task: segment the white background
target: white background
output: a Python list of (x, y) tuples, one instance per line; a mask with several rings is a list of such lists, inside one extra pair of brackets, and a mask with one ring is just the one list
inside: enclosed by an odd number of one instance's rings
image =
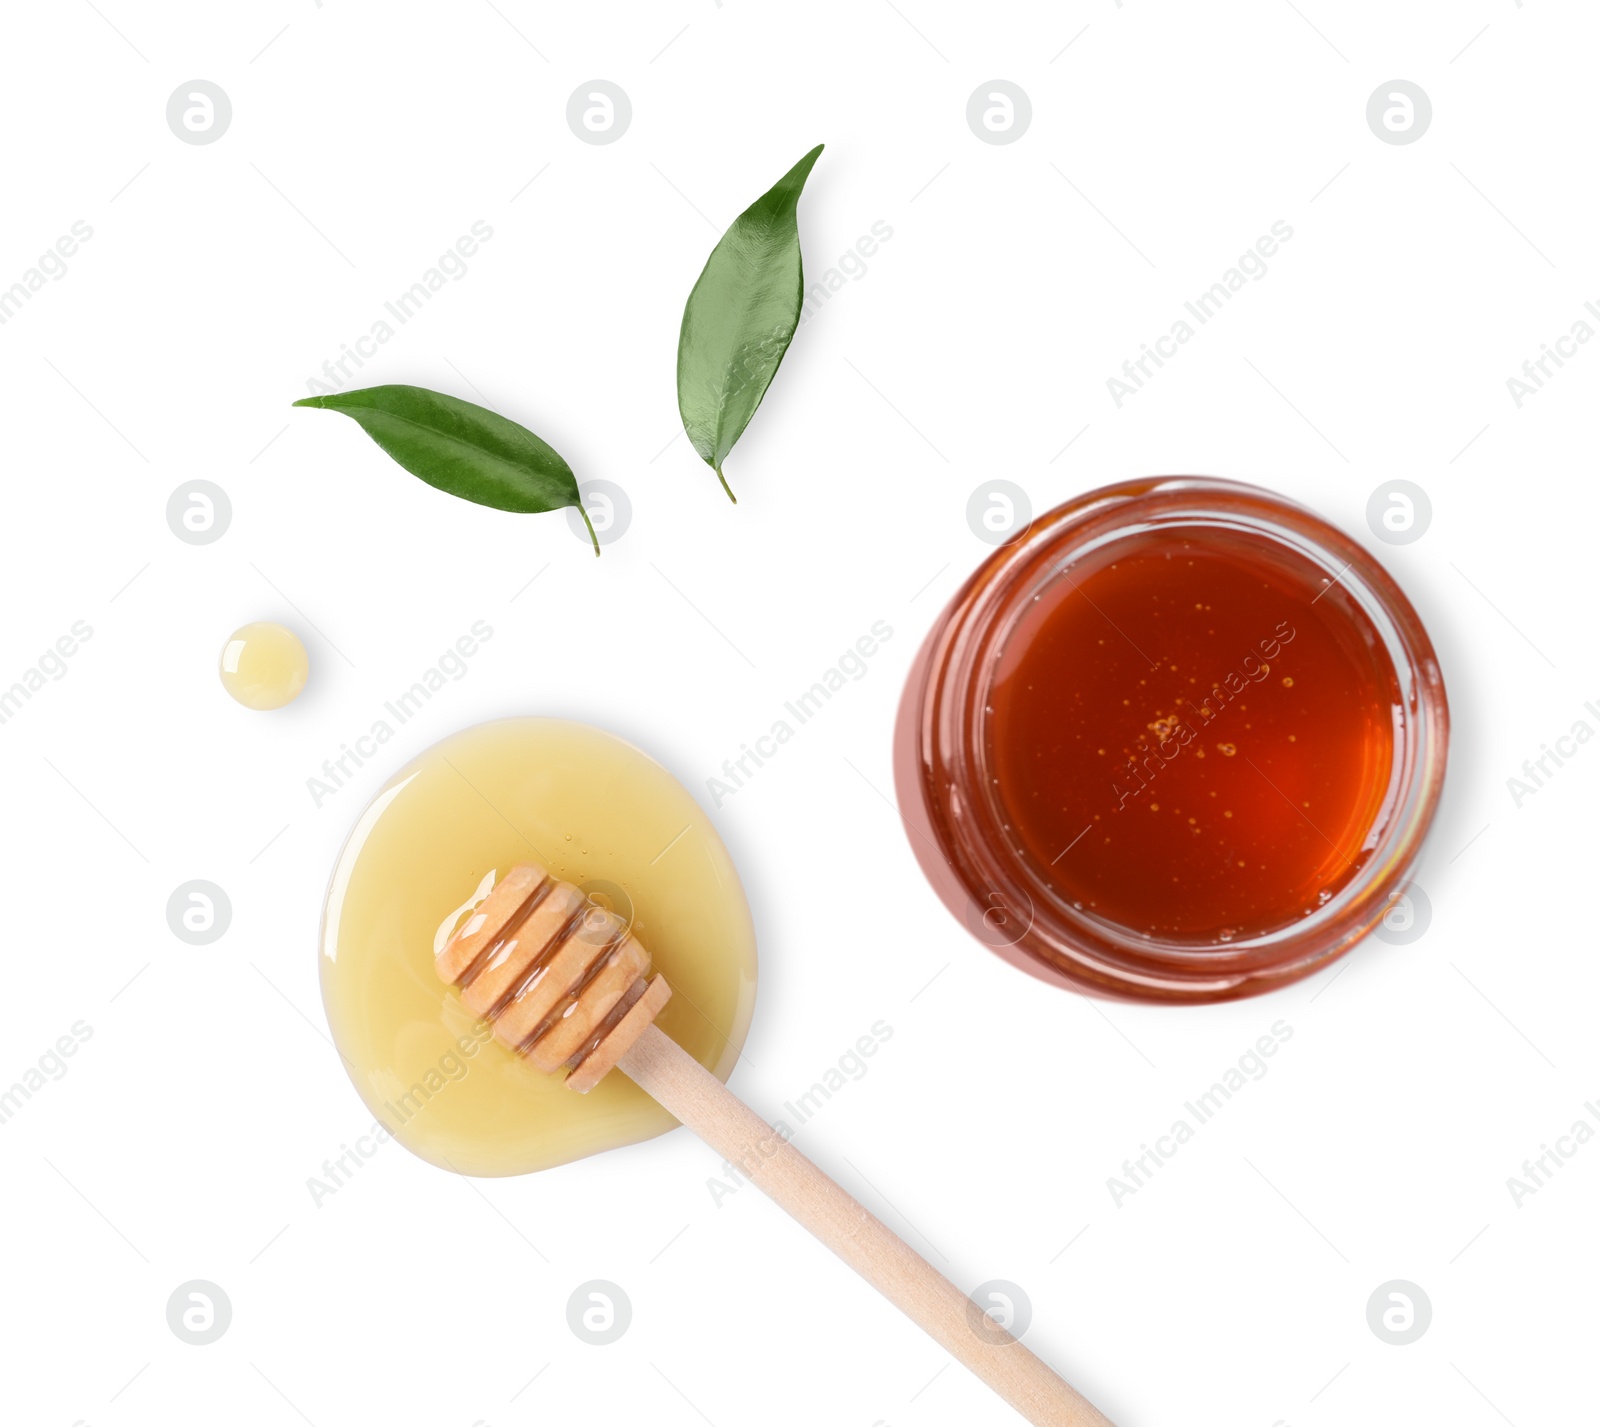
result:
[[(1593, 7), (1540, 0), (1425, 5), (1077, 0), (1060, 6), (698, 3), (156, 6), (101, 0), (7, 13), (4, 286), (81, 218), (95, 235), (0, 331), (6, 466), (0, 682), (10, 684), (80, 618), (95, 635), (0, 733), (11, 975), (0, 1013), (5, 1082), (82, 1019), (94, 1036), (0, 1133), (6, 1227), (4, 1417), (27, 1424), (737, 1422), (944, 1424), (1016, 1420), (981, 1385), (750, 1189), (714, 1204), (711, 1154), (683, 1133), (530, 1178), (468, 1184), (389, 1148), (319, 1209), (305, 1182), (369, 1121), (324, 1036), (313, 943), (329, 865), (360, 805), (400, 761), (458, 727), (513, 712), (582, 717), (636, 740), (696, 790), (878, 619), (895, 631), (869, 670), (713, 816), (745, 878), (760, 934), (762, 989), (736, 1091), (773, 1114), (880, 1018), (895, 1036), (797, 1142), (964, 1287), (1003, 1277), (1032, 1299), (1030, 1342), (1124, 1425), (1592, 1421), (1599, 1141), (1517, 1207), (1506, 1181), (1600, 1099), (1592, 914), (1594, 743), (1516, 807), (1506, 781), (1600, 699), (1592, 635), (1596, 349), (1585, 348), (1519, 410), (1505, 382), (1597, 299)], [(1369, 541), (1418, 605), (1444, 661), (1456, 724), (1445, 798), (1419, 872), (1433, 921), (1409, 947), (1368, 943), (1323, 977), (1256, 1002), (1183, 1010), (1094, 1003), (1035, 983), (971, 941), (924, 885), (891, 806), (891, 717), (918, 638), (987, 548), (967, 529), (966, 499), (983, 479), (1015, 480), (1040, 510), (1108, 480), (1178, 470), (1267, 483)], [(449, 499), (401, 473), (348, 421), (288, 404), (476, 219), (494, 238), (352, 384), (413, 381), (495, 406), (631, 496), (633, 525), (597, 562), (558, 516), (510, 517)], [(815, 142), (828, 143), (800, 207), (810, 275), (883, 220), (894, 237), (800, 332), (768, 399), (727, 464), (734, 508), (679, 434), (672, 371), (682, 302), (720, 229)], [(315, 809), (304, 781), (479, 618), (496, 637), (353, 784)], [(1280, 218), (1295, 231), (1261, 278), (1119, 411), (1105, 382)], [(1105, 1181), (1278, 1019), (1295, 1031), (1270, 1068), (1120, 1209)], [(299, 629), (314, 661), (308, 693), (275, 716), (234, 706), (214, 673), (228, 631), (262, 617)], [(234, 922), (214, 946), (187, 947), (167, 930), (167, 895), (193, 877), (225, 887)], [(581, 1344), (564, 1319), (571, 1289), (596, 1277), (624, 1286), (634, 1323), (613, 1347)], [(611, 146), (581, 144), (564, 121), (568, 95), (598, 76), (632, 97), (632, 128)], [(981, 144), (964, 120), (969, 94), (999, 76), (1032, 96), (1032, 128), (1010, 146)], [(1368, 95), (1397, 76), (1426, 89), (1435, 117), (1419, 143), (1382, 144), (1365, 123)], [(168, 494), (197, 477), (228, 491), (233, 524), (212, 546), (182, 544), (165, 524)], [(179, 1342), (164, 1318), (171, 1290), (197, 1277), (226, 1289), (233, 1325), (210, 1347)], [(214, 145), (181, 144), (164, 121), (168, 95), (194, 77), (226, 90), (234, 120)], [(1404, 548), (1371, 538), (1367, 497), (1396, 476), (1430, 493), (1432, 528)], [(1434, 1320), (1411, 1347), (1382, 1343), (1366, 1325), (1368, 1295), (1395, 1277), (1425, 1289)]]

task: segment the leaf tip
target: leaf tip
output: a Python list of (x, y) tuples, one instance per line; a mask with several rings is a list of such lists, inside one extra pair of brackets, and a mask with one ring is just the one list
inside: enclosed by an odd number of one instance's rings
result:
[(810, 173), (815, 164), (824, 150), (825, 144), (819, 143), (802, 157), (791, 172), (803, 183)]

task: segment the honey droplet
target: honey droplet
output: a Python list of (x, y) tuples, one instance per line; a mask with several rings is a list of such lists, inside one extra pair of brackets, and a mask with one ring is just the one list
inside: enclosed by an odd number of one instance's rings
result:
[(1217, 746), (1218, 750), (1226, 757), (1232, 757), (1236, 755), (1237, 750), (1235, 745), (1231, 743), (1219, 743)]
[(304, 689), (309, 671), (309, 659), (304, 645), (291, 630), (274, 622), (256, 622), (242, 626), (230, 636), (223, 649), (219, 664), (221, 682), (229, 694), (244, 707), (260, 711), (282, 708), (294, 700)]

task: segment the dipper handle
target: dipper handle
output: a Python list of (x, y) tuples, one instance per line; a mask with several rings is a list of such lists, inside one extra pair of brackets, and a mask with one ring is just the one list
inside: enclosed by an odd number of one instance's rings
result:
[(548, 1074), (567, 1068), (567, 1088), (586, 1093), (616, 1067), (731, 1163), (737, 1163), (755, 1184), (1038, 1427), (1112, 1427), (1107, 1418), (913, 1250), (780, 1136), (653, 1023), (672, 992), (627, 923), (534, 863), (510, 868), (435, 957), (439, 977), (459, 989), (466, 1008), (491, 1022), (498, 1041)]
[(696, 1060), (652, 1022), (617, 1062), (617, 1067), (730, 1163), (736, 1165), (752, 1182), (1037, 1427), (1112, 1427), (1111, 1421), (903, 1241), (744, 1104)]

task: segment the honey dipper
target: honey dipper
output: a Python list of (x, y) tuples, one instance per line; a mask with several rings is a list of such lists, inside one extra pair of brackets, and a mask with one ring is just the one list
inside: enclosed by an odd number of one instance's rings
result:
[(672, 992), (661, 975), (651, 976), (650, 955), (619, 916), (589, 903), (583, 893), (532, 863), (510, 869), (436, 957), (436, 970), (474, 1014), (491, 1022), (497, 1040), (548, 1074), (567, 1068), (566, 1086), (584, 1094), (616, 1067), (726, 1159), (1028, 1419), (1052, 1427), (1112, 1427), (1097, 1409), (731, 1093), (716, 1077), (652, 1023)]

